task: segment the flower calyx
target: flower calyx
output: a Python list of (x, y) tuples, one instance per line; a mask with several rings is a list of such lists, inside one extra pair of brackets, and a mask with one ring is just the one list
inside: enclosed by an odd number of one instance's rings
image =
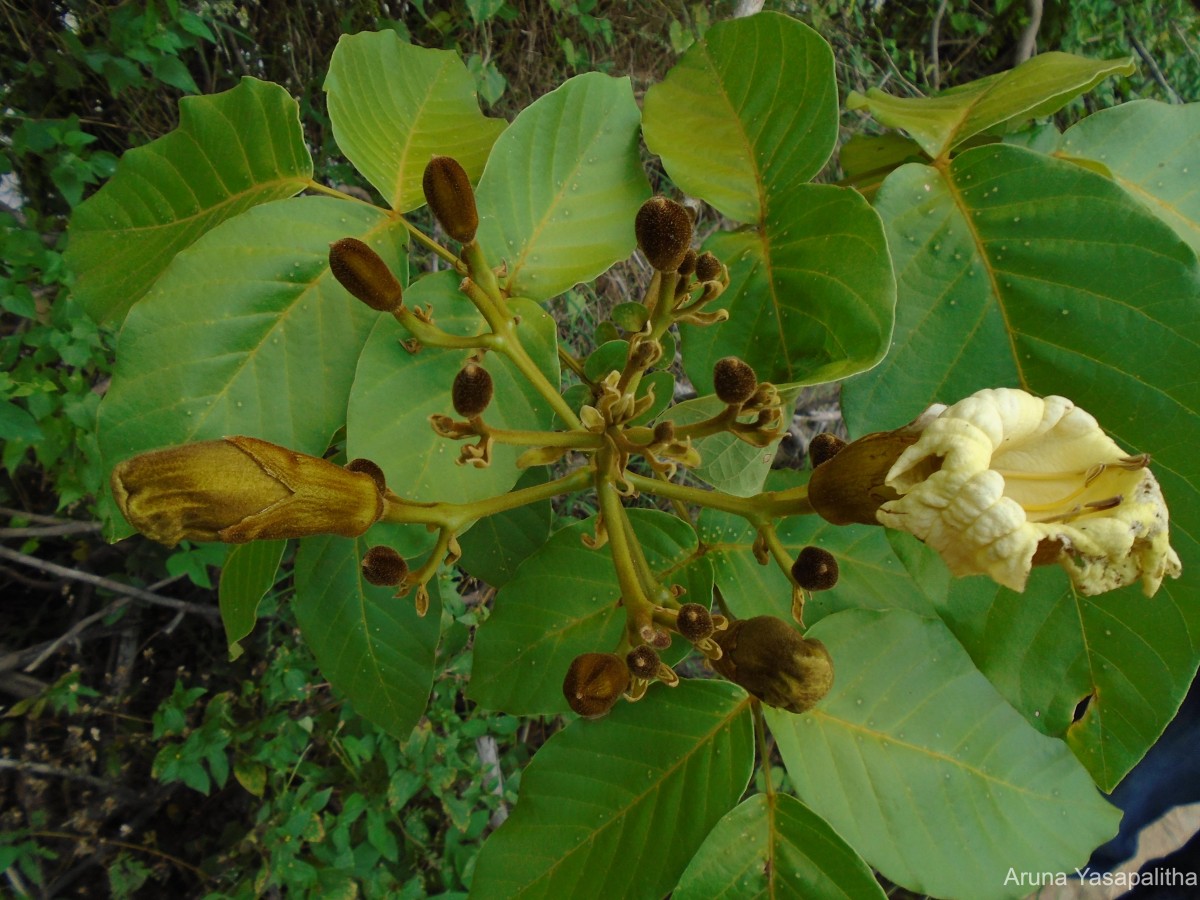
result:
[(725, 631), (713, 635), (724, 652), (721, 658), (709, 662), (718, 674), (739, 685), (767, 705), (799, 714), (812, 708), (831, 690), (834, 674), (832, 659), (824, 645), (818, 640), (806, 638), (781, 619), (770, 615), (732, 621)]
[(631, 676), (625, 659), (613, 653), (592, 653), (581, 654), (572, 661), (563, 682), (563, 693), (571, 710), (586, 718), (598, 718), (608, 713), (618, 700), (630, 688)]

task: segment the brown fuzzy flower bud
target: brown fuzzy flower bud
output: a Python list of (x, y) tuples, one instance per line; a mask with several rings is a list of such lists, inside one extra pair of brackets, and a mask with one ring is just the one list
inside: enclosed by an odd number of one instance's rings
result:
[(686, 207), (667, 198), (657, 196), (649, 199), (640, 207), (635, 220), (635, 229), (638, 245), (654, 269), (665, 272), (676, 272), (687, 253), (692, 237), (692, 220)]
[(743, 688), (766, 704), (795, 713), (802, 713), (812, 708), (828, 693), (833, 681), (833, 665), (829, 653), (820, 641), (803, 637), (783, 620), (771, 615), (733, 621), (727, 630), (714, 633), (713, 638), (723, 650), (722, 658), (709, 661), (715, 671)]
[(684, 255), (683, 259), (679, 265), (678, 270), (679, 275), (685, 279), (693, 273), (696, 269), (698, 257), (694, 249), (688, 249)]
[(383, 259), (363, 241), (348, 237), (339, 240), (330, 245), (329, 256), (330, 269), (335, 278), (351, 295), (373, 309), (383, 312), (393, 312), (402, 306), (402, 286)]
[(493, 380), (489, 372), (477, 363), (469, 362), (457, 374), (452, 386), (452, 400), (454, 408), (459, 415), (469, 418), (481, 415), (490, 403), (494, 392)]
[(563, 683), (563, 693), (572, 710), (582, 716), (593, 718), (606, 714), (630, 685), (630, 671), (625, 660), (613, 653), (586, 653), (574, 658)]
[(126, 519), (145, 536), (171, 547), (183, 539), (236, 543), (326, 534), (354, 537), (363, 533), (384, 514), (383, 493), (372, 476), (254, 438), (237, 436), (148, 452), (124, 461), (114, 468), (111, 479), (114, 498)]
[(717, 280), (722, 273), (723, 267), (718, 258), (710, 252), (706, 251), (697, 257), (695, 268), (696, 279), (701, 282)]
[(464, 244), (474, 240), (479, 222), (474, 193), (466, 172), (458, 161), (449, 156), (433, 156), (424, 171), (422, 185), (426, 200), (434, 215), (450, 237)]
[(808, 445), (808, 453), (811, 465), (814, 469), (837, 454), (842, 449), (847, 446), (847, 442), (835, 435), (827, 432), (822, 432), (814, 436)]
[(361, 458), (357, 458), (348, 462), (344, 467), (349, 471), (363, 473), (369, 475), (375, 482), (381, 493), (386, 491), (386, 480), (383, 470), (375, 463), (369, 459)]
[(802, 548), (791, 568), (791, 572), (800, 588), (811, 591), (819, 591), (829, 589), (836, 585), (840, 573), (836, 558), (826, 550), (815, 546), (807, 546)]
[(731, 405), (740, 405), (753, 396), (758, 386), (757, 377), (752, 367), (737, 357), (731, 356), (719, 359), (714, 365), (713, 378), (715, 393), (722, 402)]
[(675, 427), (672, 420), (663, 420), (655, 425), (653, 432), (652, 442), (656, 444), (665, 444), (674, 440), (675, 434)]
[(651, 679), (655, 677), (661, 663), (660, 657), (654, 649), (647, 645), (639, 645), (629, 652), (626, 657), (626, 662), (629, 670), (633, 676), (645, 679)]
[(403, 582), (409, 571), (407, 563), (399, 553), (390, 547), (380, 545), (369, 548), (361, 564), (363, 577), (372, 585), (381, 586), (398, 586)]
[(715, 630), (712, 618), (708, 610), (698, 603), (686, 603), (681, 606), (678, 612), (676, 627), (680, 634), (689, 641), (694, 642), (700, 641), (711, 636)]

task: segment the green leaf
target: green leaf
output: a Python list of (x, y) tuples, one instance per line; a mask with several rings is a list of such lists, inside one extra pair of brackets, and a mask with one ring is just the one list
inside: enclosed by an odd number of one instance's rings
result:
[[(426, 347), (412, 355), (399, 344), (410, 335), (392, 316), (379, 316), (361, 356), (350, 397), (347, 419), (348, 456), (370, 458), (384, 469), (389, 485), (408, 500), (468, 502), (508, 491), (520, 475), (514, 461), (527, 448), (498, 444), (493, 447), (491, 465), (483, 469), (458, 464), (460, 444), (435, 434), (429, 422), (430, 414), (454, 415), (449, 388), (471, 351)], [(552, 421), (550, 406), (504, 357), (490, 352), (483, 363), (494, 379), (494, 399), (484, 415), (488, 424), (497, 428), (546, 429)], [(417, 280), (404, 294), (409, 307), (431, 305), (437, 326), (455, 335), (481, 334), (487, 327), (473, 305), (457, 290), (461, 277), (449, 270)], [(512, 299), (508, 304), (521, 319), (518, 331), (524, 346), (552, 384), (559, 384), (555, 323), (540, 307), (528, 300)]]
[[(463, 555), (459, 565), (473, 576), (498, 589), (511, 580), (519, 565), (541, 547), (549, 536), (553, 519), (553, 509), (548, 499), (484, 518), (459, 538)], [(526, 471), (516, 483), (514, 490), (546, 483), (549, 479), (548, 468), (538, 467)]]
[(882, 900), (886, 896), (863, 860), (828, 824), (792, 796), (756, 794), (740, 804), (719, 821), (689, 865), (672, 896), (672, 900), (709, 900), (739, 897), (840, 897)]
[[(843, 386), (843, 402), (852, 433), (901, 425), (934, 401), (951, 403), (985, 387), (1018, 386), (1037, 394), (1065, 396), (1092, 413), (1124, 448), (1153, 453), (1155, 470), (1172, 513), (1172, 541), (1184, 562), (1184, 575), (1148, 603), (1134, 588), (1096, 598), (1062, 598), (1058, 614), (1069, 626), (1071, 606), (1078, 610), (1064, 658), (1090, 672), (1085, 682), (1076, 676), (1059, 684), (1077, 700), (1096, 689), (1095, 709), (1071, 735), (1071, 742), (1101, 786), (1111, 789), (1153, 742), (1179, 705), (1200, 659), (1200, 611), (1186, 599), (1195, 594), (1200, 544), (1200, 477), (1193, 448), (1200, 443), (1200, 415), (1195, 396), (1195, 365), (1200, 356), (1200, 268), (1192, 251), (1169, 227), (1107, 179), (1086, 169), (1015, 147), (994, 146), (965, 151), (945, 170), (909, 165), (892, 173), (877, 197), (900, 278), (895, 349), (881, 367)], [(1064, 708), (1070, 700), (1038, 686), (1036, 709)], [(1118, 647), (1097, 640), (1107, 630), (1126, 635), (1132, 643)], [(996, 593), (994, 602), (1012, 615), (1021, 601)], [(1159, 660), (1136, 645), (1165, 646)], [(1015, 634), (1035, 626), (1026, 622), (1011, 622)], [(1086, 646), (1086, 663), (1075, 660)]]
[(393, 30), (341, 36), (334, 51), (324, 86), (328, 96), (329, 114), (336, 142), (349, 161), (371, 182), (395, 211), (406, 212), (425, 204), (421, 178), (431, 155), (454, 156), (473, 181), (479, 177), (490, 150), (507, 123), (481, 114), (475, 92), (475, 81), (456, 52), (422, 48), (403, 42)]
[(754, 367), (760, 379), (780, 385), (810, 385), (843, 378), (874, 366), (887, 352), (893, 324), (895, 285), (888, 248), (878, 216), (857, 191), (825, 185), (800, 184), (768, 196), (763, 229), (717, 234), (704, 245), (730, 268), (731, 285), (710, 307), (728, 307), (730, 320), (706, 327), (681, 325), (685, 371), (700, 393), (712, 391), (712, 365), (722, 356), (737, 355)]
[(1131, 75), (1136, 69), (1131, 59), (1099, 61), (1060, 52), (1045, 52), (1035, 56), (1013, 69), (953, 88), (933, 97), (920, 98), (894, 97), (872, 87), (865, 96), (853, 91), (846, 102), (849, 110), (866, 109), (882, 124), (907, 131), (932, 159), (939, 158), (968, 139), (1001, 125), (1049, 115), (1111, 75)]
[[(559, 713), (568, 710), (561, 684), (572, 660), (582, 652), (607, 652), (617, 645), (625, 622), (624, 609), (619, 606), (620, 590), (608, 545), (595, 551), (582, 544), (581, 537), (595, 531), (595, 517), (561, 528), (525, 563), (497, 595), (491, 616), (477, 629), (473, 673), (467, 695), (482, 706), (515, 714)], [(696, 535), (688, 523), (658, 510), (629, 509), (629, 517), (650, 566), (665, 584), (679, 583), (687, 588), (687, 600), (709, 606), (712, 595), (711, 565), (697, 553)], [(680, 639), (663, 657), (669, 664), (683, 657), (692, 648)], [(665, 688), (651, 691), (647, 704), (658, 703)]]
[(1200, 104), (1173, 105), (1148, 100), (1129, 103), (1091, 115), (1068, 130), (1062, 137), (1056, 156), (1073, 161), (1093, 161), (1102, 164), (1112, 178), (1132, 196), (1172, 227), (1196, 252), (1200, 254), (1200, 194), (1193, 185), (1200, 170)]
[(323, 674), (338, 692), (353, 704), (354, 710), (396, 738), (406, 738), (424, 711), (433, 679), (434, 659), (439, 633), (440, 607), (436, 579), (430, 583), (430, 609), (424, 618), (417, 615), (411, 598), (394, 598), (392, 589), (373, 586), (363, 581), (360, 562), (371, 543), (365, 536), (356, 539), (324, 536), (302, 540), (295, 562), (296, 595), (293, 603), (297, 622)]
[(549, 299), (582, 281), (590, 280), (634, 252), (634, 217), (650, 191), (640, 159), (638, 136), (640, 116), (629, 79), (590, 73), (574, 77), (525, 108), (497, 141), (477, 189), (477, 203), (481, 218), (477, 239), (492, 263), (508, 265), (504, 284), (509, 293), (539, 300)]
[(744, 692), (726, 683), (686, 680), (675, 689), (656, 692), (638, 704), (620, 703), (604, 720), (576, 720), (546, 743), (523, 773), (519, 800), (510, 817), (485, 843), (474, 874), (471, 897), (574, 898), (614, 898), (657, 900), (667, 894), (714, 824), (737, 802), (749, 779), (754, 756), (749, 702)]
[(257, 541), (232, 548), (222, 569), (219, 584), (219, 606), (229, 648), (231, 660), (236, 660), (243, 652), (239, 642), (250, 634), (257, 620), (257, 610), (263, 595), (273, 586), (285, 546), (287, 541)]
[(810, 634), (826, 643), (838, 671), (831, 694), (812, 712), (799, 716), (767, 709), (766, 715), (790, 776), (802, 800), (889, 879), (916, 893), (981, 898), (1024, 896), (1025, 889), (1005, 883), (1007, 872), (1060, 872), (1084, 865), (1092, 849), (1115, 834), (1120, 813), (1101, 798), (1087, 773), (1062, 742), (1038, 733), (1000, 697), (941, 623), (903, 611), (850, 610), (825, 618)]
[(218, 224), (257, 205), (295, 195), (311, 181), (312, 161), (305, 145), (295, 100), (280, 86), (245, 76), (237, 87), (223, 93), (180, 99), (180, 125), (167, 135), (124, 154), (113, 177), (102, 189), (73, 211), (65, 262), (76, 273), (75, 294), (95, 320), (119, 322), (180, 252)]
[[(701, 455), (701, 464), (690, 470), (691, 474), (717, 489), (737, 496), (748, 497), (759, 492), (768, 474), (778, 443), (774, 442), (765, 448), (755, 447), (731, 434), (724, 432), (695, 440), (694, 445)], [(672, 406), (662, 418), (672, 420), (677, 427), (705, 420), (719, 414), (726, 405), (712, 395), (691, 399)]]
[[(894, 551), (883, 527), (834, 526), (812, 515), (786, 518), (776, 526), (779, 538), (793, 560), (804, 546), (813, 545), (830, 552), (838, 562), (839, 578), (835, 588), (813, 593), (805, 606), (804, 621), (809, 627), (833, 612), (857, 608), (882, 610), (899, 608), (925, 615), (935, 615), (933, 600), (937, 598), (938, 582), (911, 578)], [(731, 612), (741, 619), (766, 614), (790, 619), (791, 603), (791, 582), (774, 561), (760, 566), (752, 551), (756, 533), (752, 525), (739, 516), (705, 508), (697, 521), (698, 535), (713, 566), (714, 580)], [(911, 536), (900, 535), (901, 542), (919, 546)], [(939, 585), (944, 595), (945, 580)]]
[(9, 400), (0, 400), (0, 439), (7, 441), (20, 441), (28, 443), (40, 442), (44, 437), (43, 431), (27, 410)]
[(837, 132), (837, 93), (831, 48), (815, 31), (787, 16), (772, 12), (715, 24), (685, 54), (662, 82), (647, 90), (643, 127), (648, 148), (660, 155), (671, 180), (686, 193), (704, 199), (729, 218), (750, 224), (764, 217), (768, 196), (809, 180), (822, 168), (835, 147)]
[(119, 339), (115, 375), (99, 410), (100, 445), (106, 468), (136, 453), (168, 445), (238, 434), (258, 437), (312, 455), (322, 455), (333, 435), (344, 423), (355, 365), (370, 328), (380, 316), (349, 296), (328, 272), (328, 244), (349, 234), (370, 242), (388, 260), (403, 260), (404, 230), (379, 209), (329, 198), (301, 198), (265, 204), (213, 230), (179, 256), (148, 297), (131, 311)]

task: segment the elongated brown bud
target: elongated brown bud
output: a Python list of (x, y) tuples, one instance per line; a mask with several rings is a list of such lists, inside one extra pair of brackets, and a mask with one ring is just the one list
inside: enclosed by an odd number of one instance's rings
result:
[(792, 575), (800, 587), (810, 591), (820, 591), (834, 587), (838, 581), (839, 569), (836, 558), (826, 550), (812, 545), (802, 548), (791, 568)]
[(373, 309), (383, 312), (393, 312), (402, 306), (402, 286), (383, 259), (363, 241), (348, 237), (339, 240), (330, 245), (329, 256), (330, 269), (336, 280), (353, 296)]
[(640, 645), (629, 652), (626, 657), (626, 663), (631, 673), (636, 677), (647, 679), (654, 678), (661, 663), (660, 657), (654, 649), (647, 645)]
[(692, 220), (686, 207), (664, 197), (656, 196), (646, 201), (638, 211), (635, 221), (635, 231), (639, 247), (643, 252), (654, 269), (665, 272), (676, 272), (686, 256), (692, 237)]
[(454, 408), (459, 415), (469, 418), (481, 415), (490, 403), (494, 392), (493, 380), (489, 372), (479, 364), (470, 361), (458, 372), (452, 386), (452, 400)]
[(446, 156), (433, 156), (425, 168), (422, 184), (424, 195), (434, 215), (450, 237), (464, 244), (474, 240), (479, 222), (474, 193), (466, 172), (456, 159)]
[(710, 252), (706, 251), (697, 257), (695, 268), (696, 280), (703, 282), (716, 280), (722, 273), (722, 263)]
[(703, 640), (711, 636), (715, 630), (712, 618), (708, 610), (698, 603), (685, 603), (679, 609), (676, 625), (678, 631), (683, 637), (692, 642)]
[(715, 393), (722, 402), (731, 405), (740, 405), (753, 396), (758, 385), (756, 374), (751, 366), (737, 357), (731, 356), (719, 359), (714, 365), (713, 376)]
[(409, 568), (404, 558), (396, 551), (390, 547), (380, 545), (369, 548), (362, 562), (362, 574), (366, 581), (375, 586), (399, 586), (408, 573)]
[(594, 718), (606, 714), (630, 685), (630, 672), (626, 661), (613, 653), (586, 653), (574, 658), (563, 683), (563, 692), (571, 709), (583, 717)]
[(383, 492), (370, 474), (358, 472), (258, 439), (240, 436), (168, 448), (136, 456), (115, 466), (111, 478), (114, 498), (128, 522), (148, 537), (171, 547), (183, 539), (234, 543), (333, 534), (351, 537), (361, 535), (384, 514)]
[(823, 432), (814, 436), (808, 445), (808, 453), (811, 465), (814, 469), (831, 458), (847, 445), (846, 441), (831, 433)]
[(742, 687), (766, 704), (795, 713), (802, 713), (812, 708), (828, 693), (833, 681), (833, 664), (827, 649), (819, 640), (805, 638), (784, 621), (771, 615), (733, 621), (727, 630), (716, 632), (713, 638), (722, 649), (723, 656), (709, 662), (715, 671)]

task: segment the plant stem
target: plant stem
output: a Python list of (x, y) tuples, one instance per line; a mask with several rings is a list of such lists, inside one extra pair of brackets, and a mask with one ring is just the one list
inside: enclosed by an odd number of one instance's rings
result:
[(491, 428), (485, 425), (487, 435), (491, 436), (497, 443), (519, 446), (544, 447), (563, 447), (575, 449), (597, 449), (603, 445), (603, 436), (583, 430), (563, 431), (546, 431)]
[(653, 607), (643, 588), (630, 543), (626, 511), (613, 485), (612, 460), (611, 454), (607, 449), (600, 454), (595, 479), (595, 486), (606, 528), (613, 563), (621, 590), (622, 599), (626, 609), (627, 632), (631, 638), (637, 635), (642, 627), (651, 624)]
[(808, 501), (806, 486), (779, 492), (764, 492), (751, 497), (743, 498), (719, 491), (696, 488), (625, 472), (625, 479), (640, 491), (671, 499), (732, 513), (745, 518), (757, 527), (770, 523), (772, 519), (795, 515), (811, 514), (815, 512)]

